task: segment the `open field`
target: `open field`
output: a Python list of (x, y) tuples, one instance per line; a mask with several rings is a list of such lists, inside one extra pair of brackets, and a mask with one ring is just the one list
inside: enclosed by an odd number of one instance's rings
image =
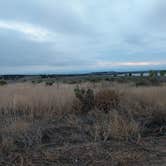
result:
[(166, 85), (163, 83), (157, 86), (153, 85), (145, 86), (138, 86), (134, 83), (121, 83), (106, 81), (98, 82), (85, 82), (76, 84), (58, 83), (49, 86), (44, 83), (33, 84), (29, 82), (21, 83), (16, 83), (0, 86), (0, 166), (71, 166), (84, 166), (101, 165), (125, 166), (132, 165), (145, 166), (149, 165), (160, 166), (165, 166), (166, 160)]

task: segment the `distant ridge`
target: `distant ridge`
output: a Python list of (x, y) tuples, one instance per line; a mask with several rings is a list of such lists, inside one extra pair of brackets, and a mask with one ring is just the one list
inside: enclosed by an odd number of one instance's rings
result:
[(120, 72), (114, 71), (110, 71), (98, 72), (94, 72), (75, 74), (8, 74), (0, 75), (0, 79), (6, 79), (10, 78), (15, 79), (27, 77), (36, 77), (38, 76), (45, 77), (43, 76), (48, 77), (64, 77), (68, 76), (66, 77), (82, 76), (98, 75), (117, 75), (130, 74), (128, 73), (133, 74), (135, 74), (148, 73), (152, 71), (155, 72), (159, 73), (162, 72), (166, 72), (166, 70), (140, 70), (141, 71), (137, 70), (139, 71), (118, 71)]

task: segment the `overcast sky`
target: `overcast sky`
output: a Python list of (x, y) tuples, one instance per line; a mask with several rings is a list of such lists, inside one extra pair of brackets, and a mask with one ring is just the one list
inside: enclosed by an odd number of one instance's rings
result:
[(166, 0), (64, 0), (0, 0), (0, 74), (47, 73), (65, 73), (114, 70), (128, 70), (151, 69), (163, 69), (166, 65)]

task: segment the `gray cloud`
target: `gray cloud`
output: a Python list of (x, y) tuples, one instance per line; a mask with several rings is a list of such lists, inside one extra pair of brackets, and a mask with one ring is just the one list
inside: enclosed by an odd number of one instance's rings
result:
[(17, 72), (34, 72), (42, 72), (46, 71), (51, 72), (66, 72), (90, 70), (101, 70), (108, 69), (112, 70), (121, 66), (124, 70), (132, 64), (139, 68), (145, 67), (158, 67), (163, 66), (163, 61), (166, 61), (165, 55), (166, 51), (165, 47), (166, 41), (165, 28), (165, 12), (166, 4), (161, 0), (153, 0), (149, 1), (139, 0), (130, 1), (116, 0), (106, 0), (102, 1), (90, 0), (72, 0), (64, 2), (60, 0), (35, 0), (26, 1), (18, 0), (13, 1), (9, 0), (4, 1), (0, 2), (0, 70), (6, 73)]

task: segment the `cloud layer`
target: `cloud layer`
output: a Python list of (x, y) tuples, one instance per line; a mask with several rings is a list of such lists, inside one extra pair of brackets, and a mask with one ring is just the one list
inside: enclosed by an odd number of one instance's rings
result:
[(1, 74), (14, 73), (66, 73), (111, 70), (120, 70), (160, 68), (164, 68), (166, 64), (166, 36), (165, 32), (166, 24), (165, 18), (166, 12), (166, 3), (161, 0), (153, 0), (149, 1), (141, 0), (105, 0), (101, 1), (91, 0), (71, 0), (64, 2), (60, 0), (35, 0), (26, 1), (18, 0), (12, 1), (6, 0), (0, 3), (0, 68)]

